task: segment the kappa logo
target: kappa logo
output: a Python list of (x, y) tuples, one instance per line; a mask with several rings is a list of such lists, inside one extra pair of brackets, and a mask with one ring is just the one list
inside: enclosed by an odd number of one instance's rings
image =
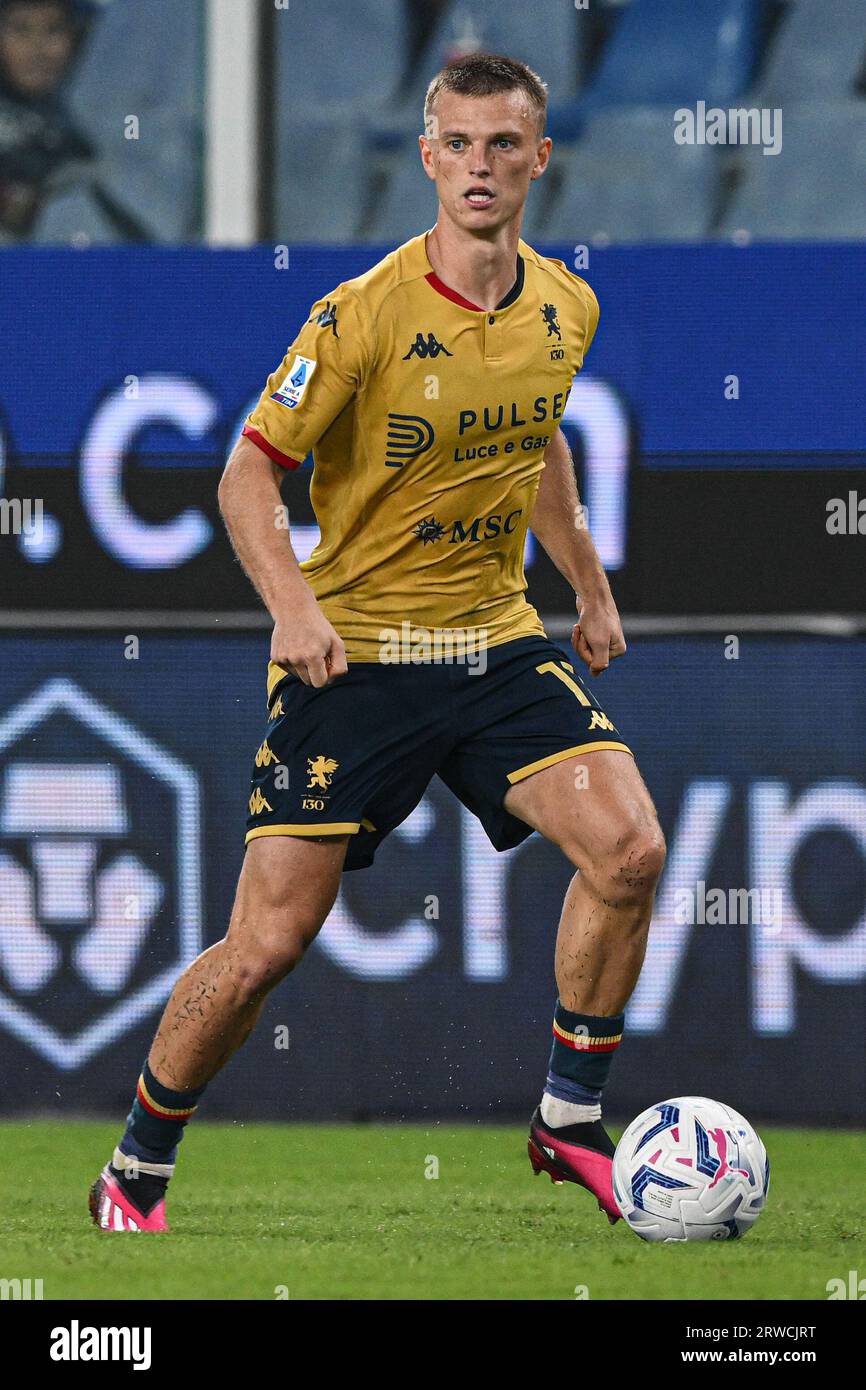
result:
[(270, 747), (267, 740), (264, 740), (257, 752), (255, 759), (255, 764), (258, 768), (270, 766), (271, 763), (278, 763), (278, 759), (276, 755)]
[(283, 716), (285, 712), (282, 703), (282, 696), (280, 693), (270, 713), (270, 717), (271, 721)]
[(558, 312), (556, 306), (550, 303), (545, 303), (540, 310), (543, 320), (547, 328), (547, 337), (549, 338), (555, 334), (558, 342), (561, 342), (561, 331), (558, 322)]
[(332, 758), (328, 758), (323, 755), (319, 755), (314, 759), (308, 757), (307, 762), (309, 780), (307, 784), (307, 789), (319, 788), (325, 791), (330, 787), (333, 775), (339, 766), (338, 762)]
[(296, 353), (291, 369), (277, 391), (272, 394), (271, 398), (291, 409), (296, 408), (301, 402), (317, 364), (315, 360)]
[(588, 731), (598, 729), (615, 732), (615, 726), (605, 714), (598, 710), (593, 709), (592, 716)]
[(432, 424), (422, 417), (393, 413), (389, 413), (385, 464), (389, 467), (400, 468), (429, 449), (434, 442), (435, 434)]
[(339, 338), (337, 326), (337, 312), (336, 305), (327, 300), (324, 309), (317, 314), (308, 319), (307, 323), (315, 323), (321, 328), (331, 327), (334, 337)]
[(256, 788), (249, 800), (249, 814), (252, 816), (258, 816), (264, 811), (272, 812), (273, 809), (263, 794), (260, 788)]
[(402, 359), (404, 361), (408, 360), (414, 356), (420, 359), (435, 358), (442, 354), (452, 357), (453, 355), (442, 343), (438, 341), (432, 332), (428, 332), (426, 339), (419, 330), (409, 350)]

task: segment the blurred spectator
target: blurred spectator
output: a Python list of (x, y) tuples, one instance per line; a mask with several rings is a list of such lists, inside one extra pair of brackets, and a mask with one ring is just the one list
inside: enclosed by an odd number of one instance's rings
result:
[(61, 91), (74, 66), (87, 29), (87, 9), (73, 0), (0, 0), (0, 240), (10, 241), (27, 237), (44, 196), (73, 165), (92, 158), (93, 150), (75, 126), (64, 105)]
[(408, 47), (405, 70), (401, 85), (401, 89), (404, 93), (408, 90), (422, 56), (431, 37), (442, 16), (451, 4), (451, 0), (404, 0), (408, 22)]

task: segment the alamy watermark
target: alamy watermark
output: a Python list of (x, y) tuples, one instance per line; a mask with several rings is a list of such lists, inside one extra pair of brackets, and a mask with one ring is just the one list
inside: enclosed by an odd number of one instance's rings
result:
[(780, 888), (733, 888), (726, 890), (707, 886), (703, 880), (699, 880), (693, 888), (680, 888), (675, 891), (674, 922), (681, 925), (758, 925), (768, 928), (780, 929), (783, 912), (782, 892)]
[(43, 1291), (43, 1278), (17, 1278), (0, 1278), (0, 1301), (19, 1301), (42, 1300), (44, 1296)]
[(43, 536), (43, 502), (41, 498), (34, 499), (26, 498), (5, 498), (0, 498), (0, 535), (23, 535), (29, 539), (40, 541)]
[(730, 108), (708, 107), (705, 101), (699, 100), (693, 108), (679, 108), (674, 113), (674, 139), (678, 145), (762, 145), (764, 155), (777, 155), (782, 150), (782, 108)]
[(404, 620), (398, 628), (382, 628), (379, 633), (379, 661), (383, 664), (464, 664), (470, 668), (470, 673), (485, 673), (487, 666), (487, 630), (483, 628), (423, 628)]

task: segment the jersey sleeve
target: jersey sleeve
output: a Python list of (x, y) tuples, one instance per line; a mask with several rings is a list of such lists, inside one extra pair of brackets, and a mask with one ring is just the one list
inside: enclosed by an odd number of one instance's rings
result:
[(257, 406), (246, 421), (243, 432), (272, 459), (286, 468), (297, 468), (363, 384), (373, 355), (372, 326), (358, 293), (342, 284), (333, 294), (314, 303), (307, 320), (276, 371), (269, 378)]
[(594, 292), (589, 285), (582, 281), (582, 285), (585, 295), (588, 316), (582, 355), (582, 359), (584, 359), (593, 341), (599, 321), (600, 309), (598, 300)]
[(548, 265), (555, 267), (560, 276), (564, 278), (568, 291), (573, 302), (574, 322), (581, 325), (583, 332), (582, 345), (572, 364), (575, 371), (579, 371), (583, 366), (585, 358), (594, 338), (599, 320), (600, 312), (598, 299), (589, 284), (574, 272), (561, 260), (554, 258), (545, 258)]

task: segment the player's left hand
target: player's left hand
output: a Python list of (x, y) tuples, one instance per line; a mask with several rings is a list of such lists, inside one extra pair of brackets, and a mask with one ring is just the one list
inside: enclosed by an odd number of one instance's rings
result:
[(611, 661), (625, 653), (627, 649), (618, 613), (612, 597), (608, 592), (607, 596), (592, 599), (578, 598), (578, 622), (573, 629), (571, 641), (576, 654), (589, 666), (591, 674), (595, 677), (607, 668)]

